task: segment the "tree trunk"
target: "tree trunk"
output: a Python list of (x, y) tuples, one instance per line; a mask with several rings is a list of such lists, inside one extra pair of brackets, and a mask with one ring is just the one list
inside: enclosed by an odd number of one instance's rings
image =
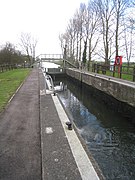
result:
[(79, 61), (81, 61), (81, 51), (82, 47), (81, 49), (82, 37), (82, 31), (80, 34), (80, 40), (79, 53)]
[(117, 13), (116, 26), (116, 35), (115, 39), (116, 43), (115, 41), (116, 45), (116, 56), (120, 55), (119, 54), (118, 45), (118, 41), (119, 31), (118, 33), (119, 27), (119, 9)]
[(77, 35), (77, 47), (76, 58), (77, 62), (78, 60), (78, 49), (79, 51), (78, 42), (78, 32)]

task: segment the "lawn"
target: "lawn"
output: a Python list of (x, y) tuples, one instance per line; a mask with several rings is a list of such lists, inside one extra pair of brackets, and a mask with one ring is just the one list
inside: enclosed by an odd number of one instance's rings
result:
[(17, 69), (9, 71), (8, 71), (1, 73), (0, 74), (0, 113), (4, 108), (9, 100), (16, 90), (21, 84), (28, 75), (30, 71), (30, 69)]

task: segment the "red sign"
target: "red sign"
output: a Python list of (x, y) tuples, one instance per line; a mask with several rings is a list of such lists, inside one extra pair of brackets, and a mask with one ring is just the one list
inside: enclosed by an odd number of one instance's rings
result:
[(120, 66), (121, 64), (122, 66), (122, 56), (117, 56), (115, 57), (115, 61), (114, 65)]

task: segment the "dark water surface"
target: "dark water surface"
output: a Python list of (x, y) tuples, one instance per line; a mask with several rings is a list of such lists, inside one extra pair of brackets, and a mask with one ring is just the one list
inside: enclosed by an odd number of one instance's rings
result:
[[(94, 88), (89, 88), (85, 86), (81, 86), (75, 82), (70, 81), (67, 79), (63, 79), (61, 80), (64, 84), (64, 91), (58, 93), (61, 100), (68, 113), (73, 120), (78, 129), (78, 131), (85, 141), (91, 153), (97, 162), (104, 175), (106, 179), (111, 180), (134, 180), (135, 178), (135, 125), (131, 122), (130, 122), (128, 118), (120, 113), (118, 108), (121, 107), (115, 101), (113, 102), (109, 100), (109, 98), (98, 91), (93, 89)], [(55, 84), (58, 84), (58, 81), (55, 81)]]

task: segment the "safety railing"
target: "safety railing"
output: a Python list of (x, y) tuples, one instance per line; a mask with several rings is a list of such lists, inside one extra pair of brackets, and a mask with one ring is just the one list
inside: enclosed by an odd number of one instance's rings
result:
[(97, 73), (98, 73), (110, 76), (116, 77), (122, 79), (129, 80), (135, 82), (135, 66), (127, 66), (121, 65), (123, 66), (112, 65), (108, 66), (110, 65), (93, 64), (92, 68), (92, 72)]

